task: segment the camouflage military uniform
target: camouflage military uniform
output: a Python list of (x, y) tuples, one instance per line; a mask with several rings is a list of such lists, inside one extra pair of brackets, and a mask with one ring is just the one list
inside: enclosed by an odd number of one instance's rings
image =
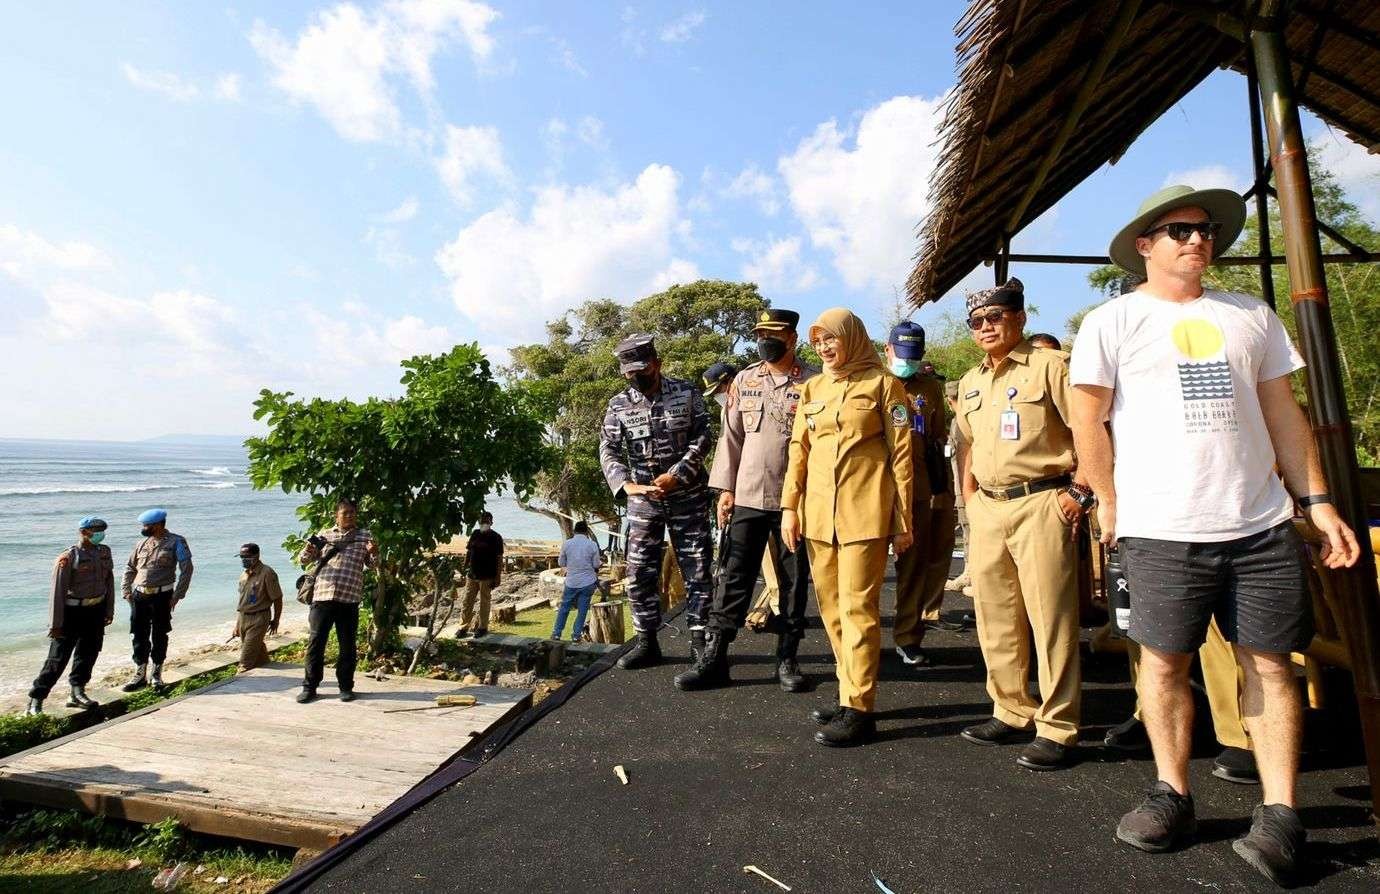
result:
[(615, 496), (627, 482), (648, 485), (658, 476), (669, 472), (681, 485), (657, 501), (641, 495), (628, 497), (627, 590), (633, 613), (634, 627), (640, 633), (654, 634), (661, 625), (661, 612), (657, 589), (666, 528), (686, 585), (687, 613), (691, 626), (703, 627), (707, 615), (711, 568), (711, 541), (709, 525), (709, 493), (704, 462), (713, 441), (701, 391), (688, 382), (662, 376), (659, 391), (650, 398), (631, 386), (610, 399), (603, 423), (600, 451), (602, 470)]

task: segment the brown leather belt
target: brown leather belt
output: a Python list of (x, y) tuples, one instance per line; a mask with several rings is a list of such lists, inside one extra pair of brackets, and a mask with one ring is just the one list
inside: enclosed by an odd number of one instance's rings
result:
[(1060, 475), (1023, 483), (1008, 488), (993, 490), (984, 487), (980, 487), (981, 492), (990, 499), (997, 501), (1009, 501), (1043, 491), (1066, 486), (1072, 482), (1072, 476), (1068, 473)]

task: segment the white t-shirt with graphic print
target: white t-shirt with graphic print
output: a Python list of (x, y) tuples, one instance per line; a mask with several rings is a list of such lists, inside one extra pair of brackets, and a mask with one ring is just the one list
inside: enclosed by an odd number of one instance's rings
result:
[(1117, 497), (1116, 535), (1190, 542), (1219, 542), (1257, 534), (1291, 518), (1293, 505), (1274, 467), (1276, 458), (1259, 402), (1256, 384), (1293, 373), (1305, 365), (1275, 313), (1260, 298), (1206, 289), (1200, 298), (1182, 304), (1160, 298), (1142, 289), (1118, 297), (1088, 312), (1077, 334), (1070, 361), (1070, 383), (1114, 388), (1111, 423), (1115, 451), (1114, 480)]

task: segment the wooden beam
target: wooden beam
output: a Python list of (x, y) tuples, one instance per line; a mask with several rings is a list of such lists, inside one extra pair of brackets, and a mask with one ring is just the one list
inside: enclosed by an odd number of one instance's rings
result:
[(1084, 112), (1089, 106), (1112, 60), (1120, 48), (1141, 6), (1141, 0), (1122, 0), (1112, 27), (1088, 72), (1056, 137), (1012, 213), (1008, 218), (1001, 232), (1013, 234), (1020, 230), (1026, 210), (1037, 195), (1075, 130)]
[[(1326, 234), (1330, 238), (1359, 259), (1365, 259), (1374, 254), (1353, 241), (1322, 220), (1318, 218), (1315, 222), (1319, 230)], [(1268, 194), (1278, 200), (1278, 194), (1274, 188), (1267, 185)]]
[[(1009, 263), (1040, 263), (1082, 265), (1107, 265), (1113, 263), (1108, 255), (1067, 255), (1010, 253)], [(1250, 266), (1264, 263), (1278, 265), (1286, 264), (1286, 257), (1281, 255), (1272, 256), (1250, 255), (1248, 256), (1228, 256), (1217, 258), (1212, 262), (1212, 266)], [(1367, 252), (1361, 255), (1349, 254), (1329, 254), (1321, 256), (1324, 264), (1380, 263), (1380, 253)], [(995, 258), (988, 257), (980, 259), (984, 262), (993, 262)]]
[(1347, 37), (1370, 50), (1380, 50), (1380, 34), (1368, 30), (1352, 24), (1310, 4), (1300, 2), (1292, 5), (1291, 11), (1326, 27), (1330, 30)]

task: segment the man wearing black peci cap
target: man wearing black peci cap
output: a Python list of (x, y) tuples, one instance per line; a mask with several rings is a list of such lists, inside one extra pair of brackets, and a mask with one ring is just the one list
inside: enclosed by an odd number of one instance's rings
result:
[(90, 709), (99, 706), (84, 693), (103, 644), (104, 630), (113, 620), (114, 604), (113, 560), (110, 548), (101, 544), (108, 524), (96, 516), (87, 516), (79, 522), (80, 542), (59, 555), (54, 565), (50, 607), (49, 637), (50, 642), (48, 655), (30, 691), (26, 715), (42, 714), (42, 703), (71, 659), (69, 682), (71, 690), (66, 706)]
[(261, 561), (259, 545), (247, 542), (239, 549), (238, 556), (243, 568), (238, 584), (238, 614), (234, 635), (242, 638), (239, 664), (240, 670), (247, 670), (267, 664), (269, 657), (264, 637), (277, 632), (283, 608), (283, 594), (276, 571)]

